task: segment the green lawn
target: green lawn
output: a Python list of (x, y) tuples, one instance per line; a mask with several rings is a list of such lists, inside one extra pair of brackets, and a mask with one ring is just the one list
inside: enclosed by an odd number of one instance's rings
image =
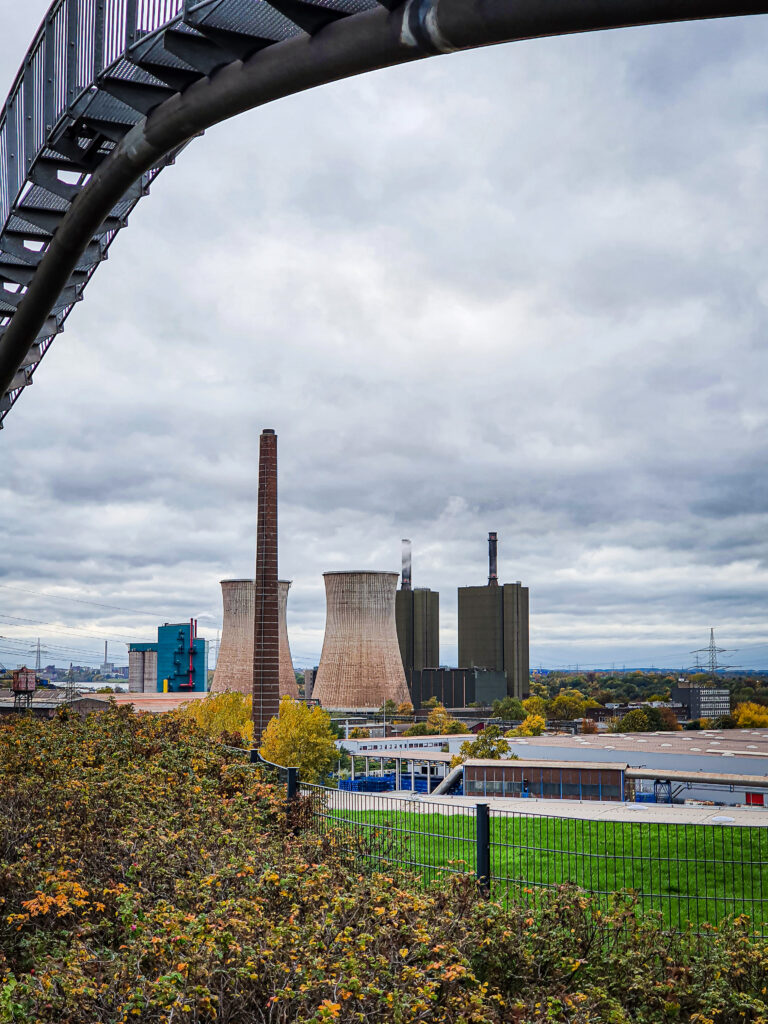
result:
[[(522, 893), (568, 882), (607, 896), (624, 889), (638, 892), (642, 909), (661, 911), (668, 926), (682, 929), (689, 922), (699, 925), (706, 921), (715, 924), (727, 916), (746, 912), (768, 935), (768, 830), (764, 828), (594, 821), (508, 815), (491, 815), (491, 869), (494, 895), (502, 897), (508, 892)], [(365, 856), (372, 860), (384, 859), (415, 871), (429, 881), (447, 870), (476, 872), (476, 853), (474, 813), (443, 814), (429, 811), (410, 813), (395, 810), (359, 811), (328, 808), (322, 815), (326, 826), (345, 826), (366, 837)]]

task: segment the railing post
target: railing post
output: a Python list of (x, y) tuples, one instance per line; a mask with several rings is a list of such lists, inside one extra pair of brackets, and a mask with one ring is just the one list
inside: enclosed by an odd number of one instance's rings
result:
[(296, 814), (297, 808), (296, 806), (299, 793), (299, 771), (298, 767), (288, 767), (286, 770), (286, 813), (287, 823), (290, 830), (296, 832), (299, 826)]
[(287, 767), (286, 801), (289, 807), (294, 801), (298, 795), (299, 769), (296, 767)]
[(250, 750), (249, 755), (250, 763), (253, 764), (259, 763), (260, 759), (259, 752), (258, 748), (255, 747)]
[(479, 887), (485, 895), (490, 895), (491, 872), (490, 859), (490, 827), (489, 804), (479, 803), (476, 807), (476, 868), (477, 882)]

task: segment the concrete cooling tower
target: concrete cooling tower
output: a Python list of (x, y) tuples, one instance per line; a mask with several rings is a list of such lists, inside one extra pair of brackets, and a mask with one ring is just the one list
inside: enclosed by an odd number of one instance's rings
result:
[[(253, 580), (221, 580), (224, 617), (221, 641), (211, 692), (236, 691), (251, 694), (253, 686), (254, 599), (255, 585)], [(291, 585), (290, 581), (278, 581), (280, 659), (279, 659), (280, 696), (287, 695), (298, 699), (298, 690), (293, 669), (287, 630), (287, 606), (288, 592)]]
[(402, 663), (396, 629), (395, 602), (399, 573), (359, 571), (355, 572), (333, 572), (324, 574), (327, 606), (325, 636), (312, 696), (326, 708), (378, 708), (389, 698), (399, 704), (410, 700)]

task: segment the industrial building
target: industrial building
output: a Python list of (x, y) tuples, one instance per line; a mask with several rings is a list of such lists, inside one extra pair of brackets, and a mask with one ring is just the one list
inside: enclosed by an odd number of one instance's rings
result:
[(458, 588), (458, 650), (460, 667), (471, 668), (476, 667), (503, 671), (506, 677), (506, 694), (520, 699), (529, 694), (529, 590), (520, 583), (499, 585), (497, 566), (497, 534), (493, 532), (489, 534), (489, 578), (486, 586)]
[(485, 795), (504, 797), (613, 801), (625, 800), (625, 774), (628, 767), (626, 763), (592, 763), (470, 760), (463, 767), (463, 791), (466, 796)]
[[(251, 695), (253, 687), (254, 600), (255, 581), (247, 579), (221, 580), (223, 608), (223, 625), (221, 641), (211, 692), (235, 691)], [(284, 694), (298, 699), (298, 689), (292, 662), (287, 627), (287, 602), (291, 581), (278, 581), (279, 649), (279, 690), (281, 698)]]
[(505, 673), (500, 670), (477, 668), (425, 668), (420, 670), (412, 669), (406, 671), (406, 678), (411, 696), (411, 702), (415, 710), (419, 710), (424, 703), (434, 697), (447, 708), (459, 709), (476, 703), (490, 707), (494, 701), (503, 699), (507, 693), (507, 685)]
[(426, 588), (412, 588), (412, 561), (410, 540), (403, 539), (401, 588), (397, 591), (395, 609), (397, 634), (403, 666), (407, 676), (410, 670), (420, 670), (440, 664), (439, 649), (439, 593)]
[(682, 704), (687, 710), (687, 717), (692, 720), (704, 718), (709, 719), (716, 719), (730, 714), (731, 708), (730, 692), (727, 688), (704, 687), (686, 684), (681, 684), (672, 688), (671, 693), (672, 701)]
[(395, 604), (398, 576), (396, 572), (357, 571), (325, 573), (326, 599), (326, 625), (321, 657), (311, 695), (325, 707), (337, 709), (360, 708), (377, 709), (390, 699), (399, 705), (411, 701), (401, 659), (395, 619)]
[(207, 690), (208, 654), (208, 644), (206, 640), (198, 636), (196, 620), (192, 619), (188, 622), (171, 624), (166, 623), (158, 628), (157, 643), (133, 644), (129, 646), (129, 692), (203, 692)]

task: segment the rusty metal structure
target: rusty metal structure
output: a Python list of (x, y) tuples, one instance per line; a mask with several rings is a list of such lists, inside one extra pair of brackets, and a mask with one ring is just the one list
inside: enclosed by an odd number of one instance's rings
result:
[(399, 573), (366, 571), (325, 573), (326, 601), (326, 627), (321, 657), (311, 696), (328, 708), (380, 708), (389, 698), (399, 704), (410, 701), (400, 652), (395, 619), (395, 600)]
[(768, 0), (521, 0), (238, 0), (53, 0), (20, 68), (0, 115), (0, 424), (33, 378), (35, 371), (137, 202), (147, 194), (152, 181), (194, 137), (222, 120), (290, 94), (380, 68), (494, 43), (646, 24), (767, 13)]
[(14, 697), (14, 709), (18, 711), (27, 709), (31, 706), (33, 695), (37, 686), (37, 676), (35, 671), (23, 666), (20, 669), (12, 671), (12, 680), (11, 687)]
[[(254, 617), (254, 581), (250, 579), (221, 580), (223, 607), (223, 626), (220, 648), (211, 688), (211, 692), (235, 691), (250, 694), (252, 690)], [(279, 617), (279, 696), (287, 695), (295, 698), (299, 697), (291, 655), (287, 627), (287, 602), (291, 581), (278, 581)]]

